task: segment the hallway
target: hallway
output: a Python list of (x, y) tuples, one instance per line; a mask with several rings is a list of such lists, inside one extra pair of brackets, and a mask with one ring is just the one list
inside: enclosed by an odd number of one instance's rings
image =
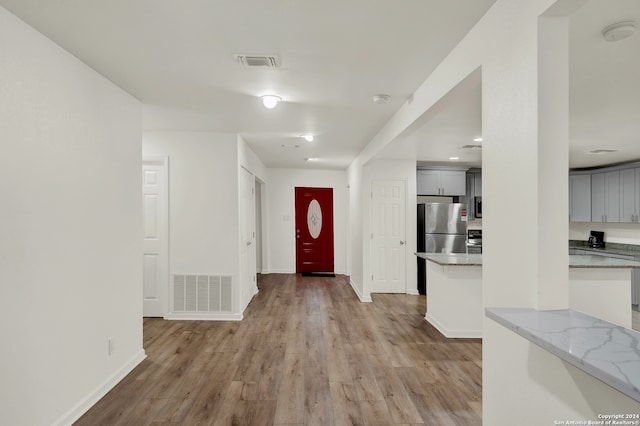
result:
[(481, 341), (474, 339), (447, 340), (424, 320), (425, 297), (394, 294), (373, 294), (373, 303), (360, 303), (344, 276), (325, 278), (272, 274), (259, 277), (259, 292), (250, 304), (242, 322), (144, 320), (144, 345), (148, 358), (81, 418), (76, 425), (153, 424), (273, 425), (286, 424), (309, 425), (392, 425), (396, 424), (481, 425)]

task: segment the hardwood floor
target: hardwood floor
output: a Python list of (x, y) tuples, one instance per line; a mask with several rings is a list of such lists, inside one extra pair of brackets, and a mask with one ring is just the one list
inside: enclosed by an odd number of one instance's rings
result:
[(243, 322), (232, 322), (144, 320), (144, 346), (148, 356), (141, 364), (79, 420), (77, 425), (339, 425), (481, 425), (481, 341), (477, 339), (446, 340), (424, 320), (425, 296), (391, 295), (373, 295), (373, 303), (360, 303), (345, 277), (323, 278), (273, 274), (260, 277), (258, 294), (248, 307)]

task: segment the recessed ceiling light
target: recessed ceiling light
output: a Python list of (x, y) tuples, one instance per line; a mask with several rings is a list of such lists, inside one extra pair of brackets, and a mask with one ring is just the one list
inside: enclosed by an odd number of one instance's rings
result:
[(305, 158), (303, 159), (307, 162), (313, 162), (318, 161), (318, 158)]
[(459, 160), (459, 157), (449, 157), (449, 160)]
[(301, 136), (308, 142), (313, 142), (314, 138), (315, 137), (311, 134), (305, 134)]
[(592, 155), (598, 155), (612, 153), (620, 151), (617, 149), (601, 148), (603, 149), (593, 149), (585, 152), (585, 154)]
[(265, 96), (261, 96), (262, 101), (265, 108), (270, 109), (271, 109), (275, 108), (281, 100), (283, 99), (278, 96), (272, 95), (263, 95)]
[(475, 142), (482, 142), (483, 140), (483, 138), (481, 137), (477, 137), (472, 140)]
[(372, 102), (375, 104), (384, 104), (390, 101), (391, 99), (390, 95), (384, 94), (377, 94), (372, 97)]
[(617, 41), (627, 38), (634, 34), (637, 25), (635, 21), (623, 21), (608, 26), (602, 30), (602, 34), (605, 40), (610, 42)]

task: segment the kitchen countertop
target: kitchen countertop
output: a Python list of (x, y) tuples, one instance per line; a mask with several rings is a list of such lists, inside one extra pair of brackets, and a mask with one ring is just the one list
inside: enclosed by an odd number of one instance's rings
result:
[(416, 256), (431, 261), (440, 265), (473, 266), (482, 266), (482, 254), (449, 254), (427, 253), (416, 253)]
[[(569, 255), (569, 268), (640, 268), (640, 262), (594, 255)], [(446, 266), (482, 266), (482, 254), (450, 254), (428, 253), (415, 253), (416, 256), (433, 262), (439, 265)]]
[(587, 241), (577, 240), (569, 240), (569, 249), (575, 249), (584, 250), (602, 253), (607, 253), (623, 255), (634, 256), (640, 256), (640, 246), (638, 245), (627, 244), (617, 243), (605, 243), (605, 248), (594, 248), (590, 247)]
[(573, 310), (539, 311), (527, 308), (485, 308), (486, 316), (569, 363), (591, 375), (635, 400), (640, 402), (640, 333)]

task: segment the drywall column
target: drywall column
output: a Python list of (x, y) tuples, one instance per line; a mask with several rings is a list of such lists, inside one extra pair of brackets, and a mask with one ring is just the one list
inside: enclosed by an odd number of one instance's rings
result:
[(545, 16), (538, 19), (538, 158), (537, 164), (538, 258), (538, 295), (537, 308), (542, 309), (564, 309), (568, 307), (568, 251), (567, 247), (568, 225), (569, 106), (569, 19), (565, 17), (549, 17)]
[[(483, 68), (483, 198), (484, 204), (483, 297), (485, 306), (537, 307), (541, 272), (546, 265), (554, 271), (562, 267), (567, 268), (566, 256), (556, 260), (543, 254), (543, 245), (552, 250), (555, 245), (566, 247), (566, 233), (555, 236), (544, 231), (543, 227), (561, 228), (561, 221), (567, 221), (565, 200), (550, 210), (548, 203), (559, 198), (566, 192), (568, 163), (564, 164), (562, 173), (555, 167), (546, 168), (545, 161), (556, 151), (566, 160), (567, 140), (560, 141), (539, 137), (548, 130), (539, 128), (538, 113), (543, 106), (540, 102), (545, 96), (538, 93), (538, 57), (537, 18), (532, 16), (519, 23), (525, 30), (511, 32), (519, 38), (503, 42), (518, 44), (520, 53), (517, 62), (505, 57), (505, 69), (492, 62), (493, 69)], [(549, 404), (550, 413), (566, 413), (565, 407), (559, 407), (552, 390), (535, 384), (539, 371), (533, 377), (531, 369), (544, 370), (547, 363), (554, 364), (554, 360), (547, 359), (523, 339), (491, 320), (485, 318), (483, 334), (483, 423), (492, 425), (523, 424), (549, 424), (545, 414), (536, 413), (535, 408)], [(553, 280), (559, 286), (567, 286), (567, 280)], [(506, 194), (519, 194), (517, 204)], [(555, 185), (542, 188), (546, 181), (555, 181)], [(525, 415), (540, 416), (534, 420), (522, 417)], [(514, 389), (518, 389), (518, 398), (513, 398)], [(518, 250), (506, 250), (515, 244)], [(561, 387), (562, 380), (558, 380), (556, 386)], [(568, 89), (556, 87), (559, 91)], [(547, 273), (545, 279), (552, 275)]]

